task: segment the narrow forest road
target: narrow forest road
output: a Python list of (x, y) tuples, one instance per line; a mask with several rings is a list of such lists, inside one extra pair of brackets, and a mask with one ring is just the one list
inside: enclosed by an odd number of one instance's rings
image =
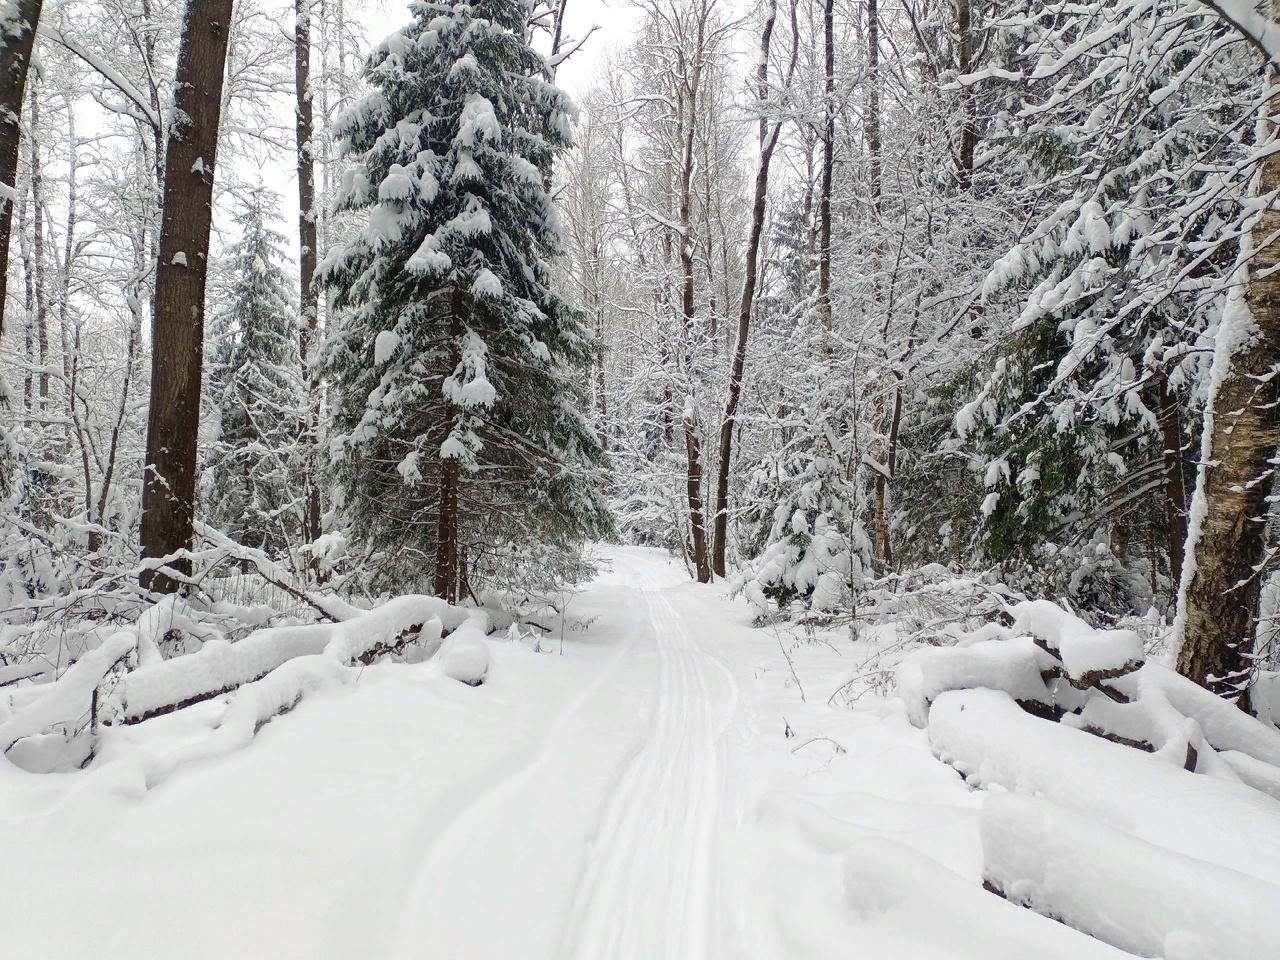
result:
[[(726, 599), (723, 585), (691, 584), (683, 567), (659, 551), (610, 546), (599, 577), (571, 598), (565, 633), (533, 643), (492, 637), (490, 678), (475, 689), (448, 679), (439, 663), (380, 663), (350, 674), (349, 683), (317, 690), (234, 753), (185, 766), (147, 790), (136, 756), (179, 748), (226, 709), (216, 700), (119, 731), (112, 747), (82, 774), (32, 775), (0, 762), (0, 853), (9, 893), (0, 898), (3, 960), (259, 960), (845, 960), (852, 942), (866, 958), (1000, 958), (1011, 924), (1034, 924), (1033, 937), (1009, 940), (1012, 957), (1066, 935), (1061, 927), (981, 893), (976, 795), (933, 755), (896, 700), (867, 695), (852, 710), (827, 700), (859, 667), (876, 635), (808, 637), (751, 627), (747, 604)], [(990, 932), (968, 952), (955, 939), (955, 923)], [(940, 902), (962, 904), (938, 921)], [(1089, 957), (1073, 940), (1064, 956)]]

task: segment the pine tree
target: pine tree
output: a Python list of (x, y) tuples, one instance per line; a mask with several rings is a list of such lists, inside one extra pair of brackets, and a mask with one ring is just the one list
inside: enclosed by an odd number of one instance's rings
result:
[(211, 318), (210, 398), (218, 419), (217, 438), (212, 445), (205, 496), (206, 513), (217, 526), (237, 541), (278, 554), (296, 542), (302, 529), (304, 505), (301, 484), (305, 394), (298, 351), (298, 318), (285, 268), (284, 237), (270, 226), (277, 200), (268, 190), (253, 190), (239, 219), (241, 238), (231, 251), (227, 301)]
[(418, 1), (409, 6), (414, 19), (373, 51), (365, 74), (374, 91), (353, 106), (336, 124), (347, 154), (357, 160), (339, 193), (339, 209), (367, 211), (362, 229), (326, 256), (318, 274), (349, 314), (323, 359), (332, 383), (334, 437), (331, 446), (340, 501), (355, 534), (383, 551), (388, 579), (404, 582), (429, 573), (435, 593), (454, 600), (468, 590), (468, 568), (511, 556), (541, 540), (567, 549), (610, 526), (592, 471), (604, 456), (585, 416), (581, 382), (595, 347), (584, 325), (550, 286), (548, 261), (559, 252), (559, 223), (547, 186), (549, 169), (571, 141), (571, 102), (544, 77), (545, 61), (527, 43), (527, 6), (517, 0), (449, 4)]

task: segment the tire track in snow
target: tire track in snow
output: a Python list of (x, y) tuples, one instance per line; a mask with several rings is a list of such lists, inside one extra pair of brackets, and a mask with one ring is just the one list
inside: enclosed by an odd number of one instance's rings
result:
[(648, 593), (649, 613), (661, 662), (651, 735), (641, 747), (606, 803), (595, 844), (580, 880), (559, 956), (580, 960), (708, 960), (716, 955), (717, 885), (714, 868), (724, 776), (719, 741), (737, 698), (729, 671), (697, 646), (675, 608), (663, 593)]

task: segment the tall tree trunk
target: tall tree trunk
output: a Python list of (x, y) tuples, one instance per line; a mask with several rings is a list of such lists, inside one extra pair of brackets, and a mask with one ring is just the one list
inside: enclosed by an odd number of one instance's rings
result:
[(42, 6), (42, 0), (11, 0), (15, 5), (10, 14), (13, 18), (5, 28), (0, 30), (0, 336), (4, 329), (4, 312), (7, 290), (7, 266), (13, 208), (16, 201), (16, 175), (18, 166), (20, 135), (20, 119), (31, 55)]
[[(770, 125), (764, 113), (768, 98), (768, 66), (773, 32), (776, 21), (776, 0), (769, 0), (761, 35), (760, 58), (757, 67), (757, 94), (761, 111), (758, 128), (759, 155), (753, 197), (752, 216), (744, 265), (745, 270), (739, 308), (737, 336), (731, 369), (724, 417), (720, 428), (711, 565), (712, 572), (723, 577), (726, 573), (729, 483), (736, 416), (740, 402), (757, 280), (757, 266), (765, 219), (771, 159), (780, 131), (780, 123)], [(792, 65), (794, 66), (796, 49), (793, 35)]]
[[(461, 480), (461, 463), (456, 457), (450, 456), (441, 460), (437, 518), (436, 556), (432, 590), (435, 595), (452, 603), (459, 599), (459, 491)], [(464, 303), (462, 291), (456, 287), (451, 293), (450, 322), (450, 369), (444, 376), (450, 376), (461, 362), (461, 338), (463, 334), (463, 315)], [(447, 439), (460, 424), (462, 409), (449, 399), (445, 408), (445, 435)]]
[[(977, 137), (975, 100), (972, 86), (964, 85), (960, 90), (962, 116), (959, 147), (957, 153), (957, 179), (961, 189), (968, 190), (972, 185)], [(971, 0), (957, 0), (957, 69), (960, 76), (974, 72), (974, 46)]]
[(708, 583), (712, 577), (707, 548), (701, 488), (702, 477), (701, 446), (696, 420), (692, 408), (687, 407), (684, 414), (684, 426), (688, 467), (686, 481), (686, 492), (690, 518), (690, 534), (692, 558), (698, 582)]
[(26, 361), (23, 385), (23, 407), (26, 427), (30, 428), (33, 422), (33, 397), (34, 381), (33, 376), (35, 349), (35, 291), (33, 258), (28, 227), (31, 205), (29, 177), (28, 182), (23, 185), (18, 225), (18, 245), (23, 268), (24, 294), (24, 351), (23, 356)]
[(319, 405), (319, 385), (311, 375), (310, 362), (318, 328), (318, 296), (313, 281), (317, 263), (318, 248), (316, 220), (313, 99), (310, 84), (311, 37), (309, 0), (295, 0), (295, 21), (294, 48), (296, 105), (295, 110), (296, 157), (299, 200), (299, 268), (301, 323), (299, 333), (299, 345), (304, 382), (307, 386), (307, 444), (304, 487), (304, 539), (313, 543), (320, 535), (321, 502), (314, 455), (318, 447)]
[(882, 189), (881, 93), (879, 71), (879, 33), (878, 0), (867, 0), (867, 71), (868, 99), (865, 126), (869, 165), (869, 188), (873, 206), (878, 207)]
[(1167, 546), (1171, 581), (1176, 587), (1181, 581), (1187, 532), (1186, 493), (1183, 465), (1181, 408), (1176, 392), (1169, 388), (1166, 376), (1160, 375), (1161, 424), (1165, 486), (1165, 496), (1167, 531)]
[(874, 488), (873, 546), (873, 558), (885, 568), (892, 566), (892, 553), (889, 526), (889, 515), (891, 504), (891, 485), (896, 472), (897, 450), (902, 408), (902, 384), (899, 378), (896, 383), (889, 431), (886, 443), (886, 455), (881, 470), (876, 472)]
[(818, 278), (818, 294), (821, 322), (828, 332), (833, 329), (833, 317), (830, 293), (830, 252), (832, 232), (831, 194), (834, 162), (835, 134), (834, 28), (834, 0), (824, 0), (823, 16), (824, 70), (824, 120), (822, 140), (823, 149), (819, 195)]
[[(1189, 536), (1189, 568), (1184, 575), (1181, 617), (1182, 641), (1177, 660), (1178, 672), (1248, 710), (1249, 687), (1254, 675), (1254, 633), (1264, 570), (1267, 499), (1274, 482), (1273, 459), (1280, 444), (1280, 380), (1273, 375), (1280, 362), (1280, 243), (1270, 240), (1280, 229), (1280, 212), (1274, 199), (1252, 230), (1255, 252), (1247, 268), (1251, 276), (1245, 294), (1231, 293), (1219, 332), (1213, 367), (1216, 386), (1207, 400), (1204, 438), (1193, 517), (1199, 515)], [(1264, 196), (1280, 189), (1280, 153), (1272, 152), (1263, 163), (1258, 191)], [(1273, 100), (1263, 108), (1270, 113), (1280, 104)]]
[[(195, 475), (201, 387), (205, 293), (217, 141), (232, 0), (188, 0), (176, 68), (173, 118), (167, 138), (160, 238), (152, 322), (152, 365), (141, 526), (142, 553), (145, 558), (162, 558), (190, 546), (193, 534)], [(149, 569), (140, 578), (143, 587), (162, 592), (173, 592), (180, 586), (176, 579)], [(180, 562), (174, 567), (184, 573), (189, 565)]]
[[(703, 57), (704, 22), (699, 19), (694, 63), (682, 103), (682, 150), (679, 180), (679, 248), (678, 253), (681, 275), (681, 311), (683, 323), (682, 354), (681, 363), (685, 377), (692, 381), (693, 350), (692, 345), (696, 320), (694, 245), (692, 222), (692, 182), (695, 160), (694, 154), (696, 121)], [(691, 391), (687, 396), (683, 420), (686, 442), (687, 468), (686, 485), (696, 574), (699, 582), (708, 582), (711, 578), (707, 547), (701, 487), (702, 472), (700, 439)], [(686, 389), (691, 390), (691, 384), (686, 384)]]
[(32, 135), (30, 158), (31, 189), (33, 212), (33, 253), (36, 360), (39, 370), (37, 377), (37, 421), (42, 424), (48, 419), (47, 405), (50, 382), (48, 367), (48, 302), (46, 278), (46, 259), (44, 241), (44, 204), (42, 167), (38, 145), (40, 141), (40, 111), (36, 88), (37, 84), (32, 84), (30, 100), (30, 128)]

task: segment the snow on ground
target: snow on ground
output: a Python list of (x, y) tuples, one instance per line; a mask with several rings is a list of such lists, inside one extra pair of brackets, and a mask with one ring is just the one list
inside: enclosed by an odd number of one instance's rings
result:
[[(982, 890), (981, 794), (933, 756), (926, 733), (909, 725), (902, 702), (869, 694), (851, 709), (827, 703), (868, 650), (866, 641), (828, 635), (807, 642), (750, 626), (748, 605), (724, 599), (722, 587), (690, 584), (683, 568), (653, 550), (608, 548), (608, 569), (571, 601), (562, 655), (558, 636), (543, 639), (541, 652), (491, 637), (487, 681), (476, 688), (451, 680), (443, 657), (419, 664), (374, 664), (353, 684), (319, 690), (235, 753), (187, 764), (149, 791), (128, 751), (98, 759), (84, 774), (34, 775), (0, 763), (0, 847), (7, 888), (0, 905), (4, 960), (79, 958), (508, 958), (527, 960), (818, 960), (822, 958), (1088, 958), (1129, 956)], [(212, 701), (130, 728), (136, 748), (164, 752), (206, 727), (222, 703)]]

